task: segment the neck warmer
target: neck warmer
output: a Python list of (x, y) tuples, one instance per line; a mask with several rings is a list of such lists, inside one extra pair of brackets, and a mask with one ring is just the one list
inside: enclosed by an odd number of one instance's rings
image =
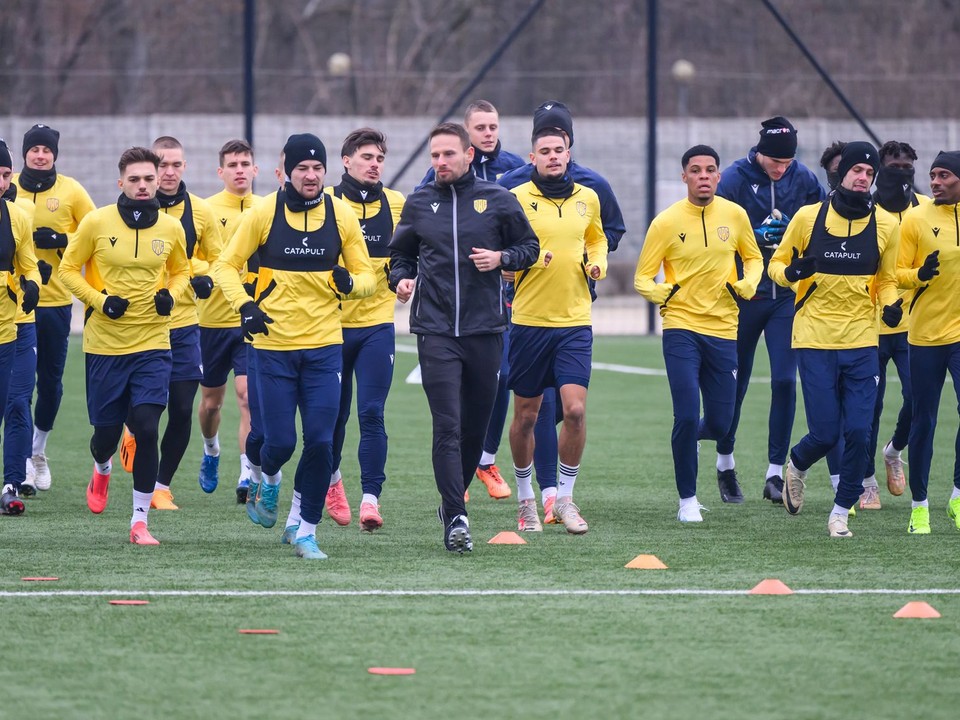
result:
[(541, 193), (545, 197), (558, 199), (571, 197), (574, 187), (574, 181), (568, 172), (559, 178), (552, 179), (548, 178), (543, 178), (534, 167), (531, 173), (531, 180)]
[(880, 166), (876, 178), (876, 191), (874, 195), (875, 201), (888, 211), (900, 213), (910, 207), (913, 197), (913, 187), (915, 175), (915, 170)]
[(2, 196), (2, 198), (12, 203), (16, 200), (17, 194), (17, 185), (12, 183), (11, 183), (8, 188), (6, 192)]
[(381, 199), (383, 186), (381, 181), (372, 186), (362, 183), (345, 172), (342, 177), (340, 186), (343, 196), (352, 202), (361, 203), (372, 203)]
[(306, 212), (323, 202), (323, 188), (321, 187), (317, 197), (312, 199), (306, 199), (295, 190), (291, 182), (287, 181), (284, 187), (284, 202), (287, 208), (293, 212)]
[(156, 198), (161, 206), (167, 208), (175, 206), (183, 202), (186, 198), (187, 193), (185, 183), (181, 181), (175, 194), (169, 195), (158, 190), (156, 194)]
[(831, 190), (835, 190), (839, 185), (841, 179), (838, 171), (827, 171), (826, 174), (828, 186)]
[(50, 189), (55, 184), (57, 177), (57, 172), (55, 166), (49, 170), (36, 170), (24, 166), (18, 177), (18, 183), (24, 190), (33, 193), (43, 192)]
[(148, 200), (137, 200), (131, 199), (124, 194), (120, 194), (117, 203), (118, 210), (125, 224), (132, 229), (145, 229), (154, 226), (158, 220), (160, 204), (155, 197)]
[(851, 220), (861, 219), (869, 215), (874, 206), (874, 200), (869, 192), (857, 192), (838, 186), (831, 197), (831, 205), (837, 213), (846, 219)]
[(499, 139), (494, 149), (488, 153), (474, 145), (474, 158), (473, 162), (477, 163), (481, 162), (481, 158), (486, 157), (488, 162), (497, 158), (501, 151), (501, 144)]

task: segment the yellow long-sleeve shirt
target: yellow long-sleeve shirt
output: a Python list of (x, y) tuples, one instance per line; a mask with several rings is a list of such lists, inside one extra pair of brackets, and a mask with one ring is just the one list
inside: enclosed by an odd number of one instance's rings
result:
[[(904, 311), (901, 321), (896, 327), (890, 328), (880, 320), (880, 307), (878, 302), (878, 309), (877, 318), (879, 335), (890, 335), (908, 332), (910, 319), (909, 306), (915, 294), (915, 288), (905, 289), (902, 288), (898, 290), (898, 298), (902, 298)], [(896, 218), (901, 226), (901, 243), (902, 241), (902, 224), (904, 219), (914, 208), (927, 204), (932, 203), (932, 199), (926, 196), (914, 193), (918, 206), (911, 205), (905, 210), (897, 212), (892, 212), (888, 211), (892, 216)]]
[[(14, 204), (25, 212), (26, 212), (31, 226), (31, 246), (32, 244), (32, 226), (35, 209), (33, 202), (26, 197), (26, 193), (22, 192), (18, 192), (17, 197)], [(24, 313), (19, 303), (17, 303), (16, 322), (18, 324), (35, 322), (35, 312)], [(41, 285), (41, 300), (47, 286)], [(34, 257), (36, 262), (36, 249), (34, 245)], [(19, 281), (17, 281), (17, 288), (19, 288)]]
[[(345, 196), (340, 198), (352, 208), (360, 222), (376, 279), (376, 290), (371, 296), (361, 299), (345, 299), (342, 303), (341, 327), (361, 328), (393, 322), (397, 296), (388, 288), (387, 275), (383, 270), (384, 265), (389, 265), (389, 252), (387, 246), (392, 236), (392, 232), (398, 223), (405, 199), (401, 193), (388, 188), (383, 188), (383, 193), (386, 197), (390, 212), (391, 225), (388, 233), (379, 232), (366, 222), (380, 215), (381, 204), (379, 200), (368, 203), (353, 202)], [(333, 195), (333, 187), (326, 187), (324, 191)]]
[[(739, 310), (732, 287), (737, 283), (745, 297), (753, 297), (761, 277), (764, 263), (746, 212), (737, 204), (717, 196), (705, 207), (694, 205), (687, 199), (680, 200), (655, 217), (647, 232), (635, 275), (635, 289), (647, 299), (660, 305), (664, 329), (683, 329), (723, 339), (736, 339)], [(654, 280), (663, 265), (665, 284), (676, 288), (664, 304), (660, 285)], [(738, 284), (735, 255), (742, 258), (744, 278)]]
[[(222, 247), (222, 239), (216, 217), (208, 202), (188, 192), (192, 209), (193, 222), (196, 234), (196, 243), (190, 258), (191, 277), (199, 275), (209, 275), (210, 266), (218, 257)], [(190, 287), (176, 304), (172, 314), (170, 328), (174, 329), (199, 324), (198, 308), (212, 299), (213, 295), (205, 300), (198, 300)], [(183, 224), (183, 215), (186, 203), (182, 202), (167, 208), (161, 207), (161, 212), (175, 218)]]
[[(351, 274), (354, 283), (350, 298), (368, 297), (374, 292), (377, 284), (360, 225), (353, 210), (342, 200), (331, 196), (305, 212), (294, 212), (283, 206), (281, 217), (276, 217), (277, 192), (266, 197), (246, 214), (213, 268), (215, 281), (220, 284), (228, 301), (236, 311), (251, 299), (242, 286), (241, 274), (247, 260), (255, 251), (259, 251), (260, 263), (255, 296), (260, 308), (275, 322), (268, 326), (269, 334), (255, 334), (253, 345), (259, 349), (286, 351), (307, 349), (342, 343), (340, 316), (340, 295), (335, 289), (331, 271), (338, 258)], [(333, 210), (335, 226), (332, 231), (339, 236), (339, 248), (312, 247), (310, 233), (324, 233), (327, 220), (327, 201)]]
[[(875, 209), (877, 247), (879, 266), (874, 272), (862, 274), (836, 274), (820, 272), (793, 285), (785, 278), (785, 269), (791, 263), (795, 249), (802, 257), (809, 246), (815, 222), (822, 207), (821, 202), (803, 207), (795, 214), (768, 266), (768, 274), (772, 280), (784, 287), (794, 287), (796, 298), (792, 340), (793, 348), (836, 349), (852, 349), (878, 345), (878, 332), (876, 318), (878, 298), (881, 306), (891, 304), (897, 300), (897, 283), (895, 271), (899, 232), (896, 218), (880, 208)], [(839, 240), (855, 238), (867, 229), (870, 223), (870, 216), (851, 221), (839, 215), (831, 206), (825, 214), (825, 227), (830, 236)], [(838, 252), (847, 255), (844, 241)]]
[[(0, 280), (0, 286), (5, 286), (4, 298), (0, 298), (0, 344), (5, 344), (16, 340), (18, 318), (23, 315), (21, 308), (22, 294), (20, 287), (20, 276), (23, 275), (40, 286), (41, 280), (37, 265), (32, 238), (32, 216), (16, 204), (0, 198)], [(5, 230), (9, 222), (10, 235)], [(33, 313), (28, 316), (32, 322)], [(9, 272), (12, 265), (14, 272)]]
[[(84, 352), (116, 356), (151, 350), (169, 349), (170, 317), (157, 315), (154, 299), (157, 290), (165, 284), (176, 304), (188, 290), (190, 274), (187, 258), (184, 231), (179, 221), (161, 212), (153, 227), (140, 230), (127, 227), (115, 204), (94, 211), (84, 218), (70, 242), (59, 267), (60, 278), (68, 289), (88, 307), (83, 336)], [(103, 314), (104, 301), (109, 294), (129, 300), (125, 314), (117, 320)], [(90, 271), (85, 278), (80, 269), (89, 262)]]
[[(916, 289), (909, 307), (910, 319), (908, 338), (910, 345), (935, 346), (960, 342), (960, 212), (957, 205), (938, 205), (931, 202), (915, 208), (908, 213), (900, 229), (900, 245), (896, 270), (897, 279), (901, 287)], [(929, 254), (939, 249), (939, 273), (927, 282), (919, 281), (918, 271)]]
[[(595, 190), (574, 183), (573, 193), (566, 199), (550, 198), (543, 195), (532, 181), (511, 190), (516, 196), (540, 242), (540, 254), (536, 264), (516, 274), (512, 320), (513, 324), (540, 327), (574, 327), (591, 325), (591, 298), (588, 279), (588, 267), (596, 265), (600, 270), (600, 279), (606, 276), (608, 247), (600, 216), (600, 202)], [(552, 253), (551, 263), (544, 268), (544, 259), (547, 252)]]
[[(58, 173), (56, 181), (50, 189), (35, 193), (18, 186), (18, 196), (22, 195), (34, 203), (33, 230), (42, 227), (47, 227), (59, 233), (68, 234), (68, 244), (82, 219), (96, 208), (88, 193), (75, 179)], [(50, 263), (53, 269), (51, 279), (41, 292), (39, 307), (61, 307), (72, 303), (71, 293), (62, 283), (58, 275), (59, 263), (65, 251), (61, 249), (35, 249), (36, 258)], [(19, 174), (13, 177), (12, 182), (18, 182)]]

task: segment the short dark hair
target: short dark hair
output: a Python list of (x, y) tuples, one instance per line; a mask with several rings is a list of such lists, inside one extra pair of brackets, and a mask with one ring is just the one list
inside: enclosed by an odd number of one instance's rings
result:
[(566, 146), (569, 147), (569, 137), (567, 133), (560, 128), (554, 127), (542, 127), (533, 131), (531, 139), (532, 146), (535, 147), (538, 140), (543, 137), (554, 136), (563, 138)]
[(496, 107), (490, 102), (486, 100), (480, 99), (467, 106), (464, 116), (464, 124), (469, 123), (470, 117), (477, 112), (498, 113)]
[(820, 158), (820, 166), (826, 171), (832, 160), (841, 154), (847, 143), (843, 141), (836, 141), (826, 148)]
[(689, 148), (683, 155), (681, 159), (681, 167), (685, 170), (691, 158), (697, 156), (712, 156), (718, 166), (720, 163), (719, 156), (716, 150), (707, 145), (700, 144)]
[(429, 135), (430, 140), (439, 135), (453, 135), (459, 138), (461, 142), (464, 151), (468, 150), (471, 145), (470, 137), (464, 126), (456, 123), (446, 122), (439, 124), (432, 129)]
[(896, 158), (894, 157), (903, 156), (915, 162), (918, 158), (917, 153), (913, 147), (907, 143), (892, 140), (884, 143), (879, 149), (879, 155), (882, 165), (884, 158), (889, 157)]
[(231, 139), (224, 144), (219, 151), (219, 167), (223, 167), (225, 156), (228, 154), (248, 154), (254, 157), (254, 152), (250, 143), (243, 139)]
[(351, 156), (362, 146), (373, 144), (383, 153), (387, 154), (386, 140), (385, 135), (381, 132), (375, 129), (367, 127), (363, 127), (353, 131), (346, 137), (343, 143), (341, 151), (341, 156)]
[(160, 136), (154, 140), (151, 147), (155, 150), (158, 149), (178, 149), (183, 150), (183, 145), (175, 138), (171, 136)]
[(121, 177), (129, 165), (144, 162), (148, 162), (152, 164), (156, 170), (159, 167), (160, 159), (152, 150), (143, 147), (135, 146), (124, 151), (121, 156), (118, 165)]

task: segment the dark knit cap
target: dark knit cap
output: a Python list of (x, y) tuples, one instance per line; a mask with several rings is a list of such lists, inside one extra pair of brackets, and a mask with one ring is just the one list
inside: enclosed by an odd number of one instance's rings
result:
[(284, 156), (284, 169), (286, 176), (290, 177), (293, 169), (301, 162), (305, 160), (319, 160), (326, 169), (327, 161), (326, 150), (324, 145), (317, 136), (309, 133), (290, 135), (283, 148)]
[(698, 156), (708, 156), (713, 157), (718, 167), (720, 163), (718, 152), (710, 146), (701, 144), (692, 147), (683, 154), (681, 160), (681, 167), (685, 170), (691, 158)]
[(0, 137), (0, 167), (11, 168), (12, 170), (12, 158), (8, 147), (5, 141)]
[(948, 170), (960, 179), (960, 151), (943, 151), (941, 150), (931, 166), (931, 171), (935, 168), (942, 168)]
[(797, 148), (797, 131), (790, 121), (780, 115), (761, 122), (760, 139), (757, 145), (757, 152), (771, 158), (782, 159), (790, 159), (795, 157)]
[(863, 141), (854, 141), (847, 144), (841, 153), (840, 160), (838, 167), (838, 174), (841, 183), (851, 168), (858, 164), (866, 164), (871, 166), (876, 173), (880, 165), (880, 161), (878, 152), (874, 145), (869, 142)]
[(23, 140), (22, 152), (25, 160), (28, 150), (36, 146), (45, 146), (51, 150), (55, 161), (57, 158), (60, 133), (52, 128), (42, 124), (36, 124), (25, 133)]
[(569, 137), (569, 146), (572, 147), (574, 141), (572, 116), (566, 105), (561, 102), (553, 100), (548, 100), (543, 103), (535, 110), (533, 120), (533, 134), (535, 135), (539, 130), (547, 128), (556, 128), (563, 131)]

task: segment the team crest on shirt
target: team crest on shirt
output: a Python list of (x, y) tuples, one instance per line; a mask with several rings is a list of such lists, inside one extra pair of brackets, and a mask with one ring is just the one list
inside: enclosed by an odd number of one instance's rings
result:
[(46, 207), (49, 212), (56, 212), (60, 205), (59, 199), (55, 198), (46, 198)]
[(576, 210), (580, 216), (585, 216), (587, 210), (587, 206), (585, 202), (581, 201), (576, 201)]
[(730, 231), (729, 227), (725, 226), (721, 226), (717, 228), (717, 233), (720, 240), (725, 242), (729, 239)]
[(474, 207), (477, 213), (482, 213), (486, 210), (487, 206), (487, 199), (475, 199), (474, 202)]
[(154, 239), (151, 246), (156, 255), (160, 256), (163, 254), (165, 247), (165, 243), (163, 239)]

